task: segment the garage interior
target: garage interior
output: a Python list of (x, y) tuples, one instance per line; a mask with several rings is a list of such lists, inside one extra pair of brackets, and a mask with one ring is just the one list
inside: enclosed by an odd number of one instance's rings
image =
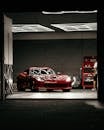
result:
[[(23, 128), (35, 129), (38, 128), (46, 129), (50, 129), (50, 127), (54, 129), (60, 128), (73, 129), (85, 129), (85, 128), (90, 130), (95, 129), (101, 129), (104, 127), (103, 123), (104, 115), (104, 43), (104, 30), (103, 26), (104, 20), (104, 10), (100, 8), (98, 11), (98, 31), (97, 35), (98, 39), (97, 45), (98, 53), (98, 63), (100, 63), (98, 67), (99, 75), (97, 75), (101, 78), (99, 78), (98, 97), (98, 101), (96, 100), (7, 100), (7, 98), (5, 102), (0, 102), (0, 127), (3, 129), (10, 127), (11, 129), (18, 128), (18, 129)], [(1, 50), (1, 43), (0, 45), (0, 52)], [(13, 7), (12, 3), (10, 7)], [(15, 7), (19, 8), (19, 5)], [(4, 35), (0, 35), (1, 38)], [(0, 63), (1, 67), (2, 65), (0, 61)], [(68, 6), (69, 8), (69, 3)]]
[[(16, 13), (14, 12), (6, 13), (6, 16), (12, 19), (12, 23), (13, 43), (13, 67), (12, 65), (13, 71), (13, 85), (12, 92), (7, 93), (6, 99), (60, 99), (97, 99), (97, 90), (95, 91), (90, 90), (92, 89), (83, 89), (83, 88), (80, 83), (81, 81), (81, 69), (83, 61), (84, 56), (97, 56), (97, 11), (77, 11), (47, 12), (43, 11), (41, 12), (20, 12)], [(70, 75), (71, 77), (76, 76), (78, 81), (79, 81), (73, 88), (70, 92), (60, 92), (62, 91), (47, 92), (43, 90), (39, 92), (29, 92), (31, 91), (19, 92), (17, 91), (16, 82), (16, 78), (19, 72), (23, 71), (30, 66), (31, 66), (48, 66), (52, 68), (57, 72), (61, 72)], [(34, 24), (42, 25), (42, 26), (46, 27), (51, 30), (47, 31), (37, 27), (36, 27), (34, 31), (32, 27), (26, 29), (26, 28), (21, 29), (25, 25), (32, 25), (33, 28)], [(83, 22), (84, 26), (81, 26)], [(60, 27), (59, 25), (61, 25), (61, 29)], [(64, 29), (63, 27), (62, 25), (64, 25)]]

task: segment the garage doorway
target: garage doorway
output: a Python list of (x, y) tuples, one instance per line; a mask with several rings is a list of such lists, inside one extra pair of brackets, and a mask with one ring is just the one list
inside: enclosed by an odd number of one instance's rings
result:
[[(51, 42), (52, 42), (51, 46), (52, 45), (58, 41), (58, 43), (61, 43), (61, 51), (64, 45), (69, 42), (70, 42), (70, 45), (69, 48), (72, 47), (71, 50), (75, 52), (70, 53), (74, 55), (78, 47), (80, 51), (80, 53), (78, 54), (80, 58), (79, 58), (74, 59), (77, 56), (73, 55), (71, 57), (73, 56), (74, 61), (73, 63), (75, 64), (75, 60), (76, 60), (78, 64), (79, 71), (74, 70), (77, 68), (73, 68), (74, 72), (71, 73), (71, 75), (76, 74), (79, 78), (80, 76), (80, 71), (81, 65), (83, 58), (83, 56), (89, 53), (90, 56), (93, 52), (93, 55), (97, 55), (97, 53), (96, 51), (94, 52), (88, 51), (89, 47), (90, 47), (91, 43), (96, 44), (94, 50), (96, 50), (96, 46), (97, 46), (96, 39), (96, 33), (93, 35), (91, 36), (94, 37), (89, 40), (88, 34), (85, 36), (86, 33), (80, 33), (80, 36), (76, 35), (77, 37), (76, 39), (74, 36), (74, 41), (72, 37), (71, 39), (72, 34), (70, 35), (61, 33), (61, 36), (59, 36), (59, 32), (58, 34), (56, 34), (58, 38), (56, 38), (54, 39), (54, 34), (46, 33), (45, 35), (39, 34), (30, 34), (26, 33), (25, 35), (24, 33), (22, 38), (19, 34), (17, 35), (14, 34), (13, 40), (14, 44), (15, 48), (16, 47), (14, 53), (15, 57), (17, 56), (20, 51), (16, 53), (15, 52), (16, 52), (16, 48), (18, 48), (17, 50), (19, 50), (20, 44), (19, 46), (20, 42), (24, 48), (22, 51), (23, 51), (30, 48), (28, 47), (34, 46), (35, 49), (37, 45), (36, 44), (40, 45), (43, 44), (40, 48), (44, 48), (43, 45), (45, 45)], [(91, 89), (73, 89), (72, 92), (62, 93), (64, 92), (53, 92), (49, 93), (41, 92), (35, 93), (27, 92), (18, 92), (16, 89), (16, 82), (14, 82), (12, 91), (14, 91), (10, 94), (7, 93), (7, 99), (23, 99), (25, 98), (30, 99), (34, 97), (35, 98), (44, 98), (48, 99), (53, 97), (53, 99), (63, 99), (64, 96), (64, 99), (97, 99), (97, 91), (91, 91)], [(66, 61), (61, 62), (60, 64), (60, 68), (58, 68), (55, 66), (56, 71), (61, 70), (64, 72), (70, 74), (70, 68), (69, 73), (68, 73), (67, 69), (68, 67), (63, 64), (67, 61), (67, 59), (66, 57)], [(15, 66), (16, 62), (15, 61), (14, 68), (13, 68), (16, 73), (15, 73), (16, 75), (14, 77), (16, 76), (19, 69), (19, 67), (17, 66), (22, 66), (22, 68), (20, 70), (23, 68), (28, 67), (30, 63), (29, 62), (23, 66), (23, 64), (26, 61), (23, 61), (23, 63), (21, 61), (21, 65)], [(47, 65), (51, 65), (54, 67), (54, 65), (58, 62), (54, 62), (53, 60), (53, 66), (52, 63), (52, 62), (49, 61), (47, 64)], [(85, 50), (80, 50), (81, 44), (83, 45), (84, 49)], [(46, 52), (45, 55), (49, 56), (50, 48), (49, 50), (48, 48), (49, 52)], [(64, 54), (65, 54), (65, 57), (63, 58), (64, 60), (68, 52), (67, 50)], [(81, 35), (83, 39), (79, 42), (79, 37), (81, 37)], [(37, 61), (38, 63), (37, 65), (39, 65), (43, 62)], [(54, 45), (53, 48), (56, 47), (56, 52), (58, 46)], [(46, 40), (46, 35), (48, 35), (48, 40)], [(77, 48), (76, 49), (76, 50), (72, 50), (73, 47)], [(15, 60), (19, 60), (19, 55), (18, 58), (13, 59)], [(36, 56), (36, 48), (35, 53), (34, 57), (35, 56)], [(78, 60), (80, 59), (80, 63), (78, 63)], [(24, 54), (23, 52), (21, 56), (25, 55)], [(51, 53), (51, 57), (54, 57), (52, 54)], [(62, 34), (63, 36), (63, 38), (61, 38)], [(31, 53), (32, 54), (33, 51), (30, 51)], [(40, 58), (38, 56), (37, 60)], [(28, 34), (28, 38), (26, 37)], [(34, 39), (33, 37), (34, 35), (35, 37)], [(87, 39), (84, 37), (88, 37)], [(50, 96), (50, 94), (52, 95), (54, 96)], [(40, 39), (37, 38), (40, 37)], [(52, 38), (53, 36), (53, 39), (50, 39)], [(43, 53), (42, 50), (41, 53)], [(62, 54), (62, 52), (59, 53)], [(56, 56), (57, 58), (59, 57), (57, 56)], [(48, 58), (51, 59), (53, 59), (52, 58)], [(72, 59), (70, 60), (71, 62), (72, 60)], [(57, 93), (56, 94), (56, 95), (53, 94)], [(67, 38), (70, 37), (69, 39)], [(73, 41), (73, 44), (71, 44), (72, 43)], [(74, 44), (77, 43), (76, 45)], [(67, 44), (66, 47), (67, 49)], [(39, 54), (38, 52), (37, 55)], [(31, 64), (32, 66), (32, 61)], [(59, 65), (58, 63), (57, 66)], [(11, 71), (12, 73), (12, 68)], [(32, 35), (32, 39), (31, 38)], [(49, 38), (50, 36), (51, 38)], [(31, 57), (31, 55), (29, 56)], [(40, 56), (42, 56), (41, 54)], [(72, 64), (71, 66), (73, 66)], [(65, 67), (63, 67), (64, 65)], [(66, 71), (65, 70), (66, 67)], [(72, 93), (72, 97), (71, 95)], [(88, 97), (87, 95), (88, 93)], [(27, 44), (29, 45), (26, 45)], [(35, 58), (36, 60), (36, 57)], [(56, 58), (53, 58), (54, 59)], [(9, 66), (8, 67), (9, 69)], [(75, 73), (76, 72), (78, 73)]]

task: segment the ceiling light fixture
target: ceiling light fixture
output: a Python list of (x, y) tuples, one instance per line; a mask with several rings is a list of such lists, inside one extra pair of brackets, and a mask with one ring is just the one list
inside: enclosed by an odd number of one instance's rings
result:
[(46, 11), (42, 11), (42, 14), (60, 14), (73, 13), (97, 13), (97, 10), (92, 10), (94, 11), (55, 11), (57, 12), (54, 11), (50, 12)]
[(51, 26), (61, 29), (67, 32), (74, 31), (97, 31), (97, 23), (67, 23), (63, 24), (51, 24)]
[(55, 32), (55, 30), (49, 28), (41, 25), (39, 24), (13, 24), (12, 28), (12, 32), (16, 33), (19, 32)]

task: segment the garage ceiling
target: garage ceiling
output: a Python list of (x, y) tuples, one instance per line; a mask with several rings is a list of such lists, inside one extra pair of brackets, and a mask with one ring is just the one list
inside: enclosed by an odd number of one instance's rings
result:
[[(97, 23), (65, 23), (63, 24), (51, 24), (51, 26), (58, 28), (66, 32), (75, 31), (96, 31), (97, 29)], [(43, 26), (39, 24), (13, 24), (12, 29), (12, 30), (14, 33), (25, 32), (55, 32), (55, 29), (53, 29)]]
[(11, 30), (15, 33), (26, 32), (60, 32), (80, 31), (97, 31), (97, 10), (94, 10), (90, 11), (65, 11), (49, 12), (45, 11), (37, 12), (17, 12), (7, 13), (7, 17), (8, 15), (13, 21), (13, 30)]

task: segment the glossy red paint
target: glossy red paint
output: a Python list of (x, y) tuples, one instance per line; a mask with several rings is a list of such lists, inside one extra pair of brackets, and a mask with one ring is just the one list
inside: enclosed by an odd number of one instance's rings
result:
[(83, 60), (82, 69), (82, 87), (85, 88), (93, 88), (94, 84), (93, 83), (94, 77), (94, 73), (93, 75), (94, 71), (94, 63), (96, 62), (97, 58), (97, 56), (85, 56)]
[(72, 83), (71, 77), (67, 75), (59, 74), (61, 73), (57, 74), (56, 74), (54, 70), (52, 68), (46, 67), (31, 67), (27, 69), (23, 72), (19, 73), (19, 75), (17, 77), (17, 89), (19, 90), (23, 90), (27, 89), (27, 88), (32, 90), (39, 91), (39, 89), (43, 87), (44, 88), (47, 90), (55, 90), (60, 89), (64, 91), (68, 91), (72, 89), (71, 83)]

